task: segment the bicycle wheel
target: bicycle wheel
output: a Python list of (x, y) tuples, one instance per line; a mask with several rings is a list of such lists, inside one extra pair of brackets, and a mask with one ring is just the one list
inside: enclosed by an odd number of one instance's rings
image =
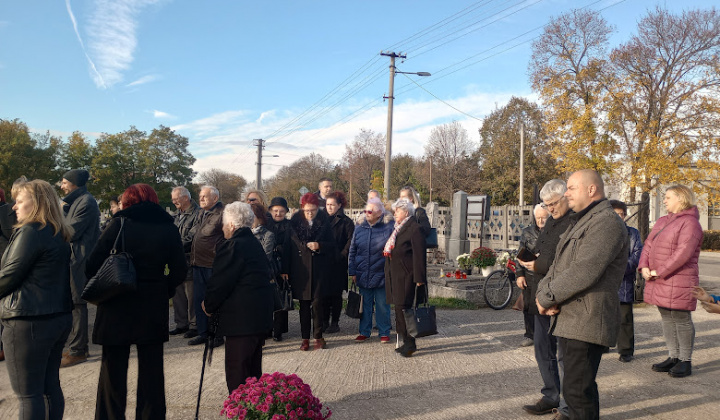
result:
[(496, 270), (486, 277), (483, 290), (484, 298), (488, 306), (496, 310), (504, 309), (509, 303), (511, 299), (513, 290), (512, 285), (508, 276), (503, 270)]

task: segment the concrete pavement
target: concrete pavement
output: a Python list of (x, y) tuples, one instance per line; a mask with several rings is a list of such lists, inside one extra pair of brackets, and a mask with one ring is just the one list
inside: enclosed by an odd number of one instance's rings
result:
[[(532, 348), (517, 348), (524, 332), (521, 314), (509, 309), (498, 311), (485, 308), (477, 310), (438, 310), (439, 335), (418, 340), (418, 353), (406, 360), (394, 352), (392, 344), (380, 344), (377, 336), (360, 345), (352, 340), (357, 334), (357, 321), (342, 315), (340, 334), (327, 334), (328, 350), (299, 352), (299, 326), (296, 311), (290, 313), (291, 330), (283, 342), (268, 341), (264, 351), (263, 372), (296, 373), (311, 386), (315, 395), (332, 410), (334, 419), (527, 419), (538, 417), (525, 414), (520, 407), (539, 399), (541, 383)], [(697, 333), (693, 363), (693, 376), (677, 379), (650, 370), (650, 365), (664, 359), (666, 355), (659, 314), (655, 307), (640, 305), (635, 308), (636, 340), (636, 359), (628, 364), (619, 362), (615, 353), (604, 355), (598, 376), (602, 419), (716, 419), (720, 410), (720, 315), (711, 315), (700, 309), (693, 314)], [(188, 347), (185, 339), (173, 337), (165, 348), (165, 377), (169, 419), (193, 419), (202, 358), (202, 347)], [(87, 419), (93, 417), (101, 348), (91, 344), (89, 362), (61, 370), (61, 379), (66, 398), (65, 419)], [(224, 347), (215, 351), (213, 365), (206, 370), (200, 418), (217, 419), (227, 392), (224, 376)], [(703, 254), (701, 261), (701, 285), (720, 293), (720, 254)], [(18, 405), (9, 385), (6, 368), (0, 368), (0, 419), (17, 419)], [(135, 351), (131, 355), (128, 384), (128, 418), (134, 418), (134, 411), (137, 370)]]

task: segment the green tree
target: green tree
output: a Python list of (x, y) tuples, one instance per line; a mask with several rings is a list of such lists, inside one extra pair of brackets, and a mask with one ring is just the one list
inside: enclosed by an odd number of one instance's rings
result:
[(91, 171), (93, 146), (88, 140), (86, 136), (78, 131), (74, 131), (66, 141), (61, 144), (58, 162), (60, 169), (65, 171), (73, 169), (83, 168)]
[(556, 160), (548, 153), (550, 145), (546, 144), (542, 113), (537, 105), (522, 98), (512, 97), (506, 105), (491, 112), (484, 120), (480, 132), (481, 144), (475, 156), (482, 166), (474, 189), (490, 196), (492, 205), (519, 204), (520, 125), (524, 125), (524, 142), (525, 146), (524, 167), (525, 188), (524, 197), (526, 203), (532, 203), (532, 185), (537, 183), (541, 186), (550, 179), (561, 176), (556, 169)]
[(57, 152), (61, 141), (48, 133), (31, 135), (26, 124), (17, 119), (13, 120), (6, 120), (0, 119), (0, 187), (8, 191), (15, 180), (21, 176), (26, 176), (30, 179), (43, 179), (53, 183), (58, 180), (59, 176), (56, 159)]

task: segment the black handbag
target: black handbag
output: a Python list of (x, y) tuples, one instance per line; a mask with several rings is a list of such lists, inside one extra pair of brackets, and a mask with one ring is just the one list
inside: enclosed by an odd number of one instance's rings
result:
[(435, 228), (430, 228), (430, 230), (425, 239), (426, 241), (426, 248), (432, 249), (437, 248), (438, 248), (438, 240), (437, 229)]
[(408, 335), (412, 337), (417, 338), (438, 334), (437, 327), (435, 306), (428, 305), (427, 301), (419, 306), (417, 303), (417, 291), (420, 286), (416, 286), (415, 295), (412, 307), (403, 310)]
[(351, 318), (360, 319), (362, 315), (362, 295), (359, 294), (357, 290), (357, 285), (353, 283), (353, 284), (348, 292), (348, 299), (346, 307), (345, 314)]
[(289, 311), (294, 309), (294, 304), (292, 294), (292, 289), (288, 280), (281, 280), (280, 285), (279, 291), (281, 306), (281, 311)]
[[(120, 295), (136, 291), (137, 289), (137, 277), (132, 257), (129, 253), (125, 252), (124, 235), (123, 231), (125, 218), (121, 217), (120, 220), (121, 226), (109, 255), (95, 275), (88, 281), (82, 293), (82, 299), (96, 305), (100, 304)], [(122, 252), (117, 252), (118, 240), (121, 240)]]

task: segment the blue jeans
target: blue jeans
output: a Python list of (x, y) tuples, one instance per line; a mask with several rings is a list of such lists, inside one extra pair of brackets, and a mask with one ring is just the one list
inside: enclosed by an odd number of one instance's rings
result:
[(385, 286), (376, 288), (367, 288), (359, 287), (360, 293), (363, 299), (362, 307), (363, 311), (359, 325), (359, 333), (364, 336), (370, 337), (372, 333), (372, 327), (373, 305), (375, 308), (376, 323), (381, 337), (390, 335), (391, 324), (390, 305), (386, 303), (386, 299)]
[(193, 266), (193, 304), (195, 309), (195, 313), (198, 335), (204, 338), (207, 338), (208, 326), (208, 317), (202, 309), (201, 305), (204, 300), (206, 293), (207, 282), (212, 274), (212, 268)]
[(51, 420), (62, 419), (64, 411), (64, 398), (60, 383), (59, 373), (62, 351), (71, 329), (72, 317), (70, 313), (48, 316), (2, 320), (3, 329), (2, 338), (5, 353), (7, 369), (11, 387), (19, 400), (20, 419), (30, 419), (45, 418), (46, 408)]

